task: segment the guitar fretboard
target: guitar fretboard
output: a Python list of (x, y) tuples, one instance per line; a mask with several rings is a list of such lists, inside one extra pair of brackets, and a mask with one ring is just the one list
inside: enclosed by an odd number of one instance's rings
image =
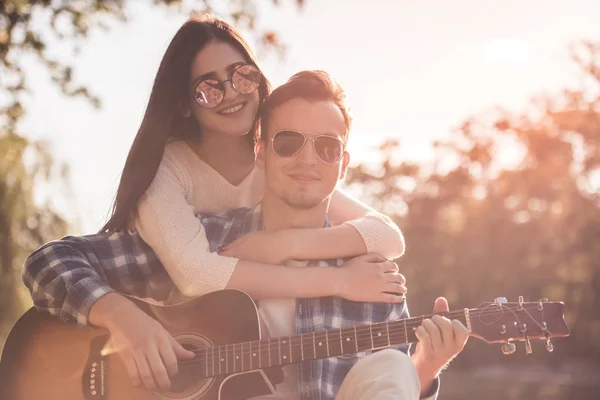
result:
[[(291, 364), (312, 360), (363, 352), (408, 344), (418, 342), (414, 332), (427, 316), (412, 318), (366, 325), (352, 326), (339, 329), (292, 335), (217, 346), (201, 349), (194, 360), (199, 373), (203, 376), (207, 377)], [(468, 326), (469, 310), (465, 310), (464, 314), (456, 318)]]

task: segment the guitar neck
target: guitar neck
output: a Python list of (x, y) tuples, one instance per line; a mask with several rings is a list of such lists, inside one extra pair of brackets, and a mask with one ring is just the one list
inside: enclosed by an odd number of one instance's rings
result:
[[(241, 372), (275, 366), (281, 366), (313, 360), (358, 353), (368, 351), (404, 345), (417, 342), (416, 336), (414, 332), (424, 319), (431, 318), (432, 315), (423, 316), (386, 322), (347, 327), (339, 329), (318, 331), (307, 333), (211, 347), (200, 350), (195, 359), (195, 363), (203, 376), (213, 376)], [(460, 312), (452, 312), (452, 319), (459, 319), (465, 326), (470, 327), (469, 314), (470, 310), (466, 309)]]

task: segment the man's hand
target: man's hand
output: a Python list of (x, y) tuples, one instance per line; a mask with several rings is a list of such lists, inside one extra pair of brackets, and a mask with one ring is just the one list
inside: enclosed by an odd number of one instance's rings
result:
[[(430, 319), (425, 319), (422, 324), (415, 331), (418, 341), (415, 352), (411, 357), (416, 367), (420, 380), (422, 393), (427, 392), (434, 380), (442, 370), (464, 347), (469, 336), (467, 328), (458, 320), (450, 320), (439, 315), (435, 315)], [(441, 297), (435, 300), (433, 311), (434, 314), (449, 311), (448, 303), (445, 298)]]
[(373, 253), (356, 257), (346, 263), (338, 269), (342, 277), (336, 282), (339, 286), (338, 296), (353, 301), (381, 303), (396, 303), (404, 301), (404, 296), (407, 291), (405, 277), (399, 273), (397, 264)]
[(194, 353), (183, 348), (169, 333), (161, 324), (149, 316), (127, 299), (115, 293), (109, 293), (95, 303), (90, 312), (90, 321), (101, 326), (105, 327), (110, 333), (110, 342), (105, 351), (118, 353), (125, 365), (134, 386), (144, 385), (149, 391), (159, 388), (164, 391), (169, 389), (171, 384), (170, 379), (178, 373), (178, 359), (190, 359), (194, 357)]

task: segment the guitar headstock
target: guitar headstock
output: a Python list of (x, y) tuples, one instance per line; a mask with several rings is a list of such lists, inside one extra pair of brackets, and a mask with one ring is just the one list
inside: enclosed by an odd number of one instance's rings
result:
[(527, 355), (532, 352), (530, 339), (540, 339), (546, 341), (546, 351), (553, 351), (553, 346), (550, 339), (554, 337), (564, 337), (570, 335), (570, 330), (564, 319), (564, 303), (551, 301), (544, 299), (534, 302), (524, 302), (521, 295), (518, 302), (507, 302), (505, 298), (498, 298), (493, 302), (483, 304), (475, 310), (469, 310), (470, 318), (471, 335), (489, 343), (505, 343), (502, 347), (502, 351), (506, 354), (513, 354), (516, 348), (512, 341), (524, 341)]

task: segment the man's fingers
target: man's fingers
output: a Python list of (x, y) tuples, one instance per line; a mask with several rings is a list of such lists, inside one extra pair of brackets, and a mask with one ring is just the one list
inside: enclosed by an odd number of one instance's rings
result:
[(131, 379), (133, 386), (137, 387), (141, 385), (141, 381), (136, 362), (135, 360), (131, 355), (123, 353), (121, 356), (123, 362)]
[(459, 351), (463, 349), (466, 343), (469, 336), (468, 329), (458, 320), (452, 320), (452, 325), (454, 332), (455, 342)]
[(415, 335), (417, 338), (419, 342), (420, 350), (431, 351), (432, 347), (431, 339), (426, 329), (421, 324), (415, 331)]
[(178, 372), (178, 362), (176, 354), (174, 348), (172, 340), (165, 340), (161, 344), (159, 348), (160, 353), (160, 357), (165, 367), (169, 377), (175, 376)]
[(441, 339), (442, 345), (447, 347), (450, 346), (454, 351), (454, 345), (456, 342), (455, 338), (455, 334), (452, 323), (448, 318), (438, 315), (434, 315), (431, 320), (435, 323), (439, 330), (441, 335)]
[(172, 347), (178, 359), (190, 359), (194, 358), (196, 354), (193, 351), (187, 350), (178, 342), (173, 338), (171, 336), (171, 339)]
[(422, 321), (422, 326), (426, 331), (431, 341), (431, 345), (433, 349), (440, 349), (443, 347), (443, 343), (440, 329), (431, 319), (427, 318)]
[(135, 355), (135, 361), (139, 372), (140, 378), (143, 384), (148, 390), (152, 390), (156, 389), (156, 385), (147, 360), (145, 353), (138, 351)]
[(151, 369), (152, 376), (160, 388), (165, 391), (169, 389), (171, 385), (167, 370), (161, 356), (156, 348), (153, 348), (146, 353), (146, 356)]
[(433, 312), (435, 314), (441, 313), (449, 311), (449, 307), (447, 299), (443, 297), (438, 297), (434, 303)]

